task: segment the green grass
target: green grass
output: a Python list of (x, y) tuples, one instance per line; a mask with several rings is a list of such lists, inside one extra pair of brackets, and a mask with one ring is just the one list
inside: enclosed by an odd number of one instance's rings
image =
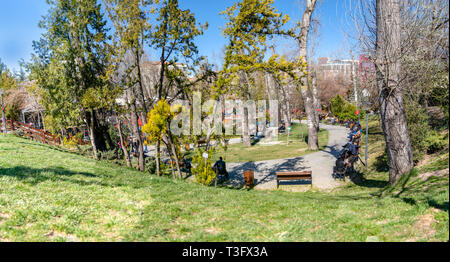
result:
[[(222, 147), (219, 147), (213, 156), (213, 161), (216, 161), (221, 155), (226, 162), (235, 163), (250, 162), (279, 159), (293, 158), (307, 154), (312, 153), (312, 151), (308, 151), (307, 138), (307, 126), (303, 124), (302, 125), (294, 123), (289, 137), (289, 142), (288, 144), (287, 134), (283, 133), (278, 136), (278, 144), (270, 145), (264, 145), (260, 142), (256, 142), (249, 148), (244, 147), (242, 143), (229, 145), (225, 151)], [(321, 150), (327, 145), (328, 139), (328, 130), (320, 130), (319, 135), (319, 145)], [(190, 157), (192, 153), (191, 151), (184, 156)], [(303, 128), (303, 140), (300, 128)]]
[[(412, 177), (400, 195), (373, 196), (383, 190), (388, 173), (376, 171), (372, 161), (370, 170), (358, 184), (351, 183), (330, 193), (318, 192), (293, 193), (277, 191), (252, 191), (207, 187), (186, 181), (162, 178), (105, 162), (99, 162), (55, 148), (11, 136), (0, 136), (0, 241), (365, 241), (369, 237), (375, 237), (380, 241), (449, 241), (448, 214), (448, 177), (433, 177), (425, 182)], [(372, 147), (371, 154), (379, 154), (379, 149)]]

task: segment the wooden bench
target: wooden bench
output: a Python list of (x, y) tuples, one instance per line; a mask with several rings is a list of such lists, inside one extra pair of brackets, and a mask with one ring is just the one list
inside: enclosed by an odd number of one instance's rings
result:
[(197, 145), (198, 149), (200, 147), (206, 147), (206, 140), (199, 140), (197, 141)]
[(311, 188), (312, 186), (312, 171), (295, 171), (291, 172), (276, 172), (277, 178), (277, 190), (279, 187), (279, 182), (281, 181), (285, 181), (304, 180), (310, 180), (311, 182)]

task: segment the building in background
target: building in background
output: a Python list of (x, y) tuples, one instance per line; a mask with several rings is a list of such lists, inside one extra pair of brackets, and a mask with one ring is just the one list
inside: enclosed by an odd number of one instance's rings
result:
[(359, 66), (359, 61), (355, 60), (343, 59), (331, 59), (324, 57), (318, 59), (318, 66), (317, 70), (319, 74), (323, 77), (335, 77), (339, 75), (344, 75), (342, 76), (352, 78), (352, 72), (355, 72)]

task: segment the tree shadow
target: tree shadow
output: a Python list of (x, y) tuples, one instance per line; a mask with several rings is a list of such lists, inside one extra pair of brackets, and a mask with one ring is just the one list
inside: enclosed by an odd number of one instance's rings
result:
[(59, 167), (39, 168), (32, 168), (24, 166), (17, 166), (10, 168), (0, 168), (0, 176), (6, 176), (13, 177), (20, 180), (24, 183), (31, 185), (36, 185), (43, 182), (48, 181), (60, 181), (73, 183), (81, 185), (93, 185), (110, 186), (114, 186), (111, 184), (105, 183), (98, 181), (93, 180), (89, 181), (77, 178), (77, 176), (81, 176), (89, 178), (96, 178), (109, 176), (102, 174), (101, 176), (86, 172), (77, 172), (73, 171), (63, 168)]
[(414, 199), (412, 198), (400, 198), (406, 203), (412, 205), (416, 205), (417, 203), (418, 202)]
[[(274, 166), (274, 167), (269, 174), (262, 179), (261, 182), (265, 182), (273, 180), (276, 180), (277, 178), (276, 172), (291, 171), (305, 171), (311, 168), (304, 165), (304, 158), (302, 157), (298, 157), (296, 158), (288, 159), (281, 163)], [(311, 184), (312, 181), (298, 180), (296, 181), (280, 181), (280, 185), (298, 185)]]
[(389, 171), (389, 167), (387, 155), (388, 154), (384, 153), (383, 154), (377, 157), (376, 158), (373, 165), (375, 168), (377, 172), (384, 172)]
[(338, 158), (341, 152), (342, 148), (343, 147), (336, 145), (332, 145), (334, 146), (326, 146), (324, 150), (323, 151), (332, 155), (333, 157)]
[(445, 212), (448, 212), (449, 210), (449, 201), (446, 201), (442, 203), (435, 202), (437, 201), (430, 199), (427, 202), (428, 205), (435, 208), (439, 209)]
[(74, 153), (70, 151), (53, 145), (38, 142), (28, 141), (21, 141), (16, 143), (19, 144), (34, 146), (42, 147), (46, 149), (55, 150), (61, 152)]
[[(276, 172), (285, 171), (303, 171), (308, 169), (303, 164), (304, 162), (303, 157), (298, 157), (296, 158), (288, 159), (284, 160), (280, 163), (274, 165), (266, 162), (265, 161), (257, 163), (253, 162), (249, 162), (240, 164), (232, 168), (232, 171), (229, 172), (230, 178), (226, 183), (227, 186), (231, 186), (239, 188), (243, 188), (244, 184), (243, 172), (249, 170), (253, 170), (255, 175), (255, 186), (271, 182), (272, 181), (276, 181)], [(265, 174), (263, 175), (257, 175), (259, 174)]]
[(370, 179), (366, 179), (363, 174), (363, 173), (360, 172), (355, 170), (354, 172), (350, 172), (349, 177), (352, 182), (356, 185), (361, 187), (374, 188), (380, 188), (380, 189), (384, 188), (388, 185), (388, 181), (376, 180)]
[(250, 146), (254, 146), (257, 145), (260, 141), (260, 139), (255, 137), (256, 138), (252, 138), (250, 144), (252, 145)]

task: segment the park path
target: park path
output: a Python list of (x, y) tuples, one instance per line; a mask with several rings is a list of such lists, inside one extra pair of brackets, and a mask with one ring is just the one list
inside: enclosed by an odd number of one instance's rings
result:
[[(328, 144), (324, 150), (295, 158), (285, 159), (269, 160), (256, 162), (240, 163), (227, 163), (227, 169), (230, 175), (229, 185), (239, 186), (243, 186), (243, 170), (254, 170), (255, 180), (255, 189), (269, 190), (276, 188), (276, 176), (275, 172), (280, 171), (312, 171), (312, 182), (314, 187), (323, 190), (332, 189), (340, 184), (332, 178), (332, 173), (336, 158), (342, 148), (346, 143), (349, 129), (344, 127), (320, 124), (320, 128), (325, 129), (329, 131), (328, 140)], [(282, 181), (280, 185), (282, 187), (292, 191), (302, 191), (308, 187), (302, 186), (297, 186), (300, 182), (288, 182)], [(289, 185), (285, 187), (282, 185)]]

